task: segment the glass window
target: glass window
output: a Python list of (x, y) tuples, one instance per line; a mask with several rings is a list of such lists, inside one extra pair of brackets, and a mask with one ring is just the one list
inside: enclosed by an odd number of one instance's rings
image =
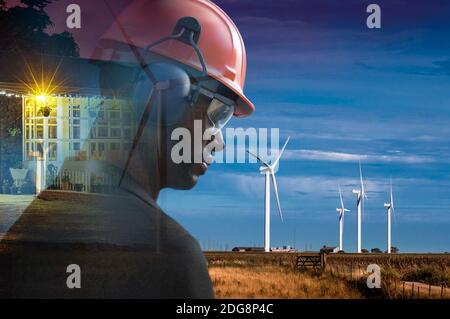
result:
[(98, 136), (98, 137), (102, 138), (103, 136), (103, 138), (108, 137), (108, 128), (106, 127), (98, 127), (98, 132), (97, 130)]
[(91, 157), (95, 157), (96, 149), (96, 143), (91, 143), (90, 146), (90, 151)]
[(36, 138), (39, 139), (43, 139), (44, 137), (44, 126), (43, 119), (37, 119), (36, 124)]
[(96, 137), (96, 128), (94, 127), (92, 127), (90, 131), (90, 137), (91, 139), (95, 139)]
[(43, 151), (43, 143), (41, 142), (37, 142), (36, 145), (37, 155), (38, 159), (42, 159), (43, 157), (44, 152)]
[(49, 124), (48, 129), (48, 138), (51, 139), (56, 139), (57, 137), (57, 127), (52, 125), (51, 127)]
[(126, 151), (130, 151), (131, 149), (131, 143), (124, 143), (123, 146), (123, 150)]
[(26, 125), (25, 139), (33, 139), (33, 126), (29, 125)]
[(113, 110), (115, 111), (110, 111), (109, 114), (109, 119), (112, 121), (119, 121), (120, 119), (120, 113), (121, 112)]
[(55, 161), (57, 158), (57, 143), (52, 142), (48, 144), (49, 146), (48, 159), (52, 161)]
[(106, 148), (105, 143), (98, 143), (98, 152), (100, 156), (102, 156)]
[(26, 142), (26, 150), (27, 158), (28, 160), (32, 160), (34, 157), (35, 156), (34, 151), (34, 143), (32, 142)]
[(115, 143), (111, 143), (110, 146), (110, 151), (120, 151), (120, 143), (113, 142)]
[(75, 139), (80, 139), (80, 127), (78, 126), (73, 126), (72, 129), (72, 137), (70, 138)]
[(106, 114), (104, 110), (105, 109), (101, 109), (98, 113), (97, 118), (97, 122), (105, 122), (106, 120)]
[(123, 112), (123, 123), (126, 125), (130, 125), (131, 123), (132, 118), (131, 117), (131, 112), (127, 111), (128, 112)]
[(72, 111), (72, 117), (77, 118), (81, 117), (80, 116), (80, 106), (78, 105), (74, 105)]
[(123, 137), (126, 138), (131, 138), (131, 129), (129, 128), (124, 128), (123, 131)]
[(113, 138), (120, 138), (121, 134), (121, 129), (119, 128), (111, 128), (111, 132), (110, 136)]

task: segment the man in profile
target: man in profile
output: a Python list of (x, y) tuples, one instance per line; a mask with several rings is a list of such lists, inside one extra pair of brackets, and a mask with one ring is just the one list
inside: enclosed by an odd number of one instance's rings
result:
[[(110, 153), (90, 168), (93, 172), (117, 176), (115, 185), (105, 194), (93, 194), (57, 191), (43, 191), (27, 209), (5, 236), (0, 244), (8, 249), (0, 262), (2, 281), (7, 283), (2, 292), (3, 297), (18, 298), (210, 298), (214, 296), (204, 257), (198, 243), (184, 228), (163, 212), (157, 203), (159, 193), (163, 188), (190, 189), (194, 187), (199, 177), (205, 174), (211, 161), (212, 152), (204, 152), (207, 146), (213, 144), (213, 152), (223, 149), (221, 130), (233, 115), (242, 116), (250, 114), (255, 107), (243, 94), (246, 68), (246, 57), (244, 45), (238, 30), (229, 17), (209, 0), (137, 0), (124, 10), (115, 20), (100, 42), (99, 48), (92, 60), (100, 74), (100, 89), (112, 91), (119, 100), (132, 105), (136, 128), (129, 141), (130, 148)], [(191, 154), (191, 160), (180, 162), (172, 160), (172, 149), (177, 142), (172, 139), (172, 130), (182, 127), (193, 133), (195, 124), (200, 122), (209, 139), (201, 141), (201, 154)], [(81, 288), (69, 288), (67, 284), (68, 265), (79, 265), (81, 272)], [(59, 171), (70, 170), (70, 163), (64, 163)]]

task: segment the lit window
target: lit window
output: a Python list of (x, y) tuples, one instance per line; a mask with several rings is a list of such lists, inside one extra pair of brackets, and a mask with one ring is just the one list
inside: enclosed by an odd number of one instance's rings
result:
[(55, 161), (57, 158), (57, 143), (50, 143), (48, 144), (49, 148), (48, 156), (50, 161)]
[(44, 124), (43, 119), (37, 119), (36, 122), (36, 138), (39, 139), (43, 139), (44, 137)]

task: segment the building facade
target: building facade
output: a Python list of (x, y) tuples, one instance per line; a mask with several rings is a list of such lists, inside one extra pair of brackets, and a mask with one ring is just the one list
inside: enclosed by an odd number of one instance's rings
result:
[(132, 136), (135, 128), (133, 111), (127, 100), (94, 96), (39, 96), (29, 95), (22, 97), (23, 129), (23, 167), (30, 171), (38, 193), (42, 190), (48, 188), (62, 188), (75, 191), (94, 191), (94, 184), (112, 184), (111, 176), (95, 176), (92, 168), (92, 162), (105, 160), (106, 154), (125, 152), (130, 149)]

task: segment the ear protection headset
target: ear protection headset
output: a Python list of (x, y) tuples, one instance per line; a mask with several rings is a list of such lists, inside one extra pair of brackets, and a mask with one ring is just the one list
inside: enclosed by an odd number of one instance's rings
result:
[[(189, 106), (194, 106), (197, 102), (201, 93), (205, 93), (202, 87), (202, 81), (207, 77), (207, 68), (202, 54), (197, 45), (201, 34), (201, 25), (194, 17), (184, 17), (179, 20), (176, 25), (172, 34), (148, 45), (144, 48), (142, 52), (134, 46), (130, 45), (131, 50), (139, 62), (141, 69), (136, 79), (136, 86), (134, 100), (146, 101), (140, 116), (140, 120), (119, 183), (119, 187), (123, 180), (139, 141), (148, 122), (154, 106), (165, 106), (164, 112), (161, 112), (158, 124), (167, 125), (173, 124), (179, 121)], [(191, 83), (191, 79), (185, 70), (171, 63), (159, 62), (151, 64), (147, 64), (145, 59), (148, 55), (150, 49), (169, 40), (176, 40), (185, 43), (193, 48), (197, 55), (202, 67), (202, 71), (195, 86)], [(129, 40), (123, 27), (122, 32), (126, 39)], [(149, 90), (151, 95), (146, 98), (142, 99), (143, 98)], [(231, 112), (231, 117), (234, 111), (233, 106)], [(229, 101), (231, 106), (233, 102)]]

